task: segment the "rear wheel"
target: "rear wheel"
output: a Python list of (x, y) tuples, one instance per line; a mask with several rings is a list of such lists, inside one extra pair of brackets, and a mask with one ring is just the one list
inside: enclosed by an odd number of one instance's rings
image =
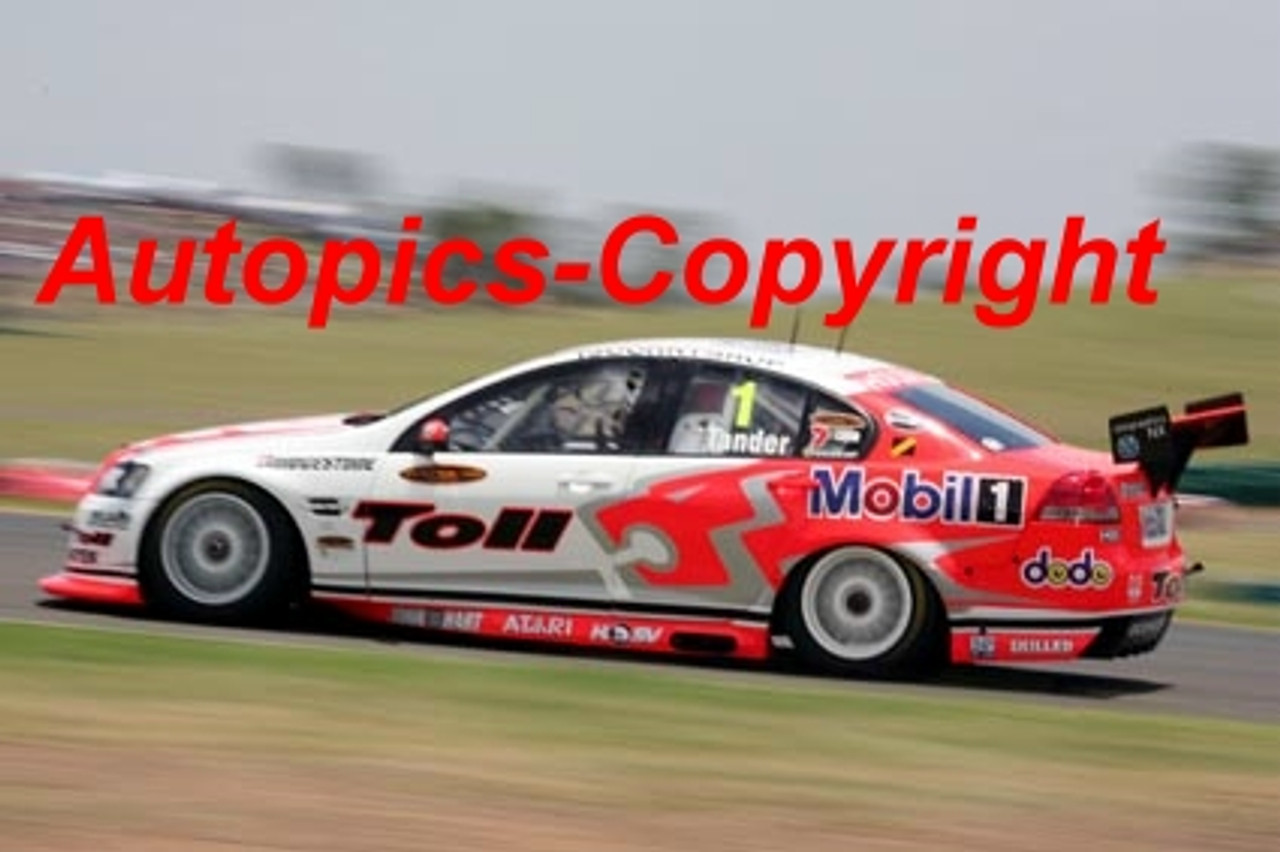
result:
[(850, 545), (828, 552), (804, 567), (793, 592), (784, 598), (784, 618), (796, 652), (805, 663), (830, 673), (864, 676), (922, 674), (932, 669), (937, 660), (940, 608), (926, 580), (919, 572), (877, 549)]
[(227, 623), (256, 623), (285, 613), (299, 587), (298, 550), (291, 520), (275, 501), (257, 490), (238, 482), (205, 482), (191, 486), (176, 494), (164, 505), (150, 525), (142, 546), (139, 573), (145, 599), (161, 614), (181, 619)]

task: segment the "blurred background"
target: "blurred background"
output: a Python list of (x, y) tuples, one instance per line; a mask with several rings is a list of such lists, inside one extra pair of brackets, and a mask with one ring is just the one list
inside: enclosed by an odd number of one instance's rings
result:
[[(725, 2), (629, 4), (480, 2), (471, 4), (226, 2), (209, 15), (156, 0), (51, 3), (13, 13), (1, 67), (6, 120), (0, 151), (3, 205), (0, 234), (6, 304), (27, 305), (77, 214), (106, 212), (118, 261), (126, 270), (138, 238), (204, 237), (231, 215), (252, 226), (305, 239), (361, 234), (391, 247), (405, 213), (427, 215), (427, 242), (464, 232), (486, 246), (518, 233), (533, 233), (563, 253), (595, 246), (617, 220), (640, 210), (665, 213), (680, 226), (686, 245), (710, 234), (728, 234), (755, 248), (774, 236), (847, 237), (866, 244), (883, 236), (952, 235), (959, 214), (979, 216), (978, 244), (1006, 236), (1056, 238), (1067, 215), (1086, 215), (1091, 233), (1122, 241), (1159, 216), (1176, 266), (1273, 269), (1277, 262), (1280, 11), (1268, 0), (1239, 0), (1226, 14), (1210, 3), (1136, 0), (1120, 3), (912, 2), (865, 7), (834, 3)], [(589, 287), (558, 294), (562, 298), (598, 298)]]
[[(159, 240), (158, 282), (171, 272), (172, 248), (183, 237), (207, 240), (229, 218), (247, 245), (268, 235), (287, 235), (316, 251), (325, 238), (370, 237), (391, 261), (405, 215), (424, 218), (420, 245), (465, 235), (485, 247), (532, 234), (552, 248), (554, 258), (589, 260), (623, 217), (655, 211), (675, 222), (682, 246), (627, 253), (627, 266), (675, 268), (682, 252), (707, 235), (731, 236), (746, 245), (754, 264), (767, 238), (954, 237), (957, 216), (976, 215), (975, 252), (1000, 237), (1059, 239), (1065, 217), (1086, 216), (1089, 235), (1125, 242), (1152, 218), (1161, 220), (1168, 249), (1157, 265), (1156, 306), (1128, 305), (1123, 294), (1124, 260), (1111, 305), (1089, 305), (1087, 274), (1070, 305), (1039, 304), (1030, 322), (1007, 331), (983, 327), (973, 316), (975, 297), (947, 306), (923, 290), (915, 305), (875, 299), (851, 327), (846, 348), (938, 373), (1022, 413), (1065, 439), (1104, 448), (1113, 413), (1244, 390), (1253, 442), (1247, 448), (1198, 456), (1183, 485), (1200, 510), (1186, 515), (1185, 543), (1212, 568), (1187, 607), (1188, 619), (1280, 628), (1280, 4), (1276, 0), (56, 0), (8, 4), (0, 15), (0, 468), (5, 460), (87, 467), (125, 440), (244, 419), (384, 408), (549, 348), (612, 337), (653, 334), (788, 336), (794, 314), (775, 309), (772, 327), (748, 329), (746, 306), (703, 308), (673, 288), (661, 305), (625, 310), (608, 302), (598, 284), (551, 288), (537, 305), (502, 309), (484, 300), (442, 309), (416, 288), (398, 309), (382, 305), (387, 279), (367, 305), (337, 306), (326, 330), (307, 330), (307, 299), (276, 308), (201, 304), (204, 265), (197, 261), (187, 305), (161, 308), (95, 305), (91, 288), (67, 288), (55, 306), (33, 300), (79, 215), (105, 215), (118, 291), (126, 294), (138, 240)], [(1125, 753), (1132, 729), (1096, 726), (1117, 739), (1091, 751), (1055, 752), (1045, 766), (1021, 761), (1054, 738), (1058, 723), (1027, 730), (1023, 752), (973, 786), (954, 762), (959, 738), (928, 752), (915, 729), (879, 728), (876, 740), (851, 744), (842, 720), (828, 719), (832, 739), (750, 765), (730, 764), (757, 780), (783, 778), (749, 793), (771, 803), (804, 800), (851, 770), (826, 763), (855, 745), (901, 770), (887, 780), (863, 767), (858, 794), (836, 804), (859, 816), (860, 831), (880, 818), (916, 845), (1023, 849), (1010, 825), (1034, 826), (1016, 779), (1053, 777), (1059, 801), (1044, 848), (1072, 848), (1071, 831), (1096, 829), (1096, 846), (1139, 836), (1165, 848), (1266, 848), (1268, 808), (1249, 795), (1276, 790), (1277, 762), (1254, 734), (1161, 758), (1134, 777), (1093, 772), (1079, 757)], [(526, 754), (523, 742), (487, 750), (490, 730), (448, 728), (458, 744), (412, 742), (422, 760), (479, 761), (475, 787), (541, 778), (510, 795), (534, 833), (505, 837), (522, 848), (651, 848), (642, 841), (653, 775), (683, 778), (691, 802), (724, 780), (605, 753), (588, 742)], [(300, 820), (377, 809), (406, 833), (383, 843), (433, 835), (479, 849), (502, 832), (482, 794), (432, 780), (421, 801), (450, 801), (457, 821), (378, 796), (387, 775), (364, 766), (359, 808), (333, 791), (292, 803)], [(690, 843), (735, 835), (740, 847), (777, 848), (796, 831), (788, 813), (680, 810), (673, 832)], [(698, 707), (691, 721), (645, 731), (659, 755), (699, 763), (723, 705)], [(80, 847), (51, 829), (14, 848), (89, 848), (96, 835), (136, 848), (129, 823), (48, 811), (81, 826)], [(886, 808), (877, 791), (913, 802), (923, 778), (944, 786), (947, 833)], [(820, 299), (800, 314), (800, 339), (828, 346), (839, 333), (820, 324), (838, 290), (830, 263)], [(740, 722), (752, 749), (780, 726), (812, 722), (762, 706)], [(198, 820), (138, 812), (157, 838), (198, 836)], [(189, 770), (159, 758), (154, 799), (173, 805)], [(639, 705), (661, 715), (666, 693), (622, 689), (615, 709), (630, 720)], [(514, 705), (535, 692), (541, 707), (572, 691), (513, 680), (501, 687)], [(555, 810), (613, 789), (635, 797), (597, 812)], [(436, 672), (475, 703), (450, 707), (460, 719), (486, 705), (486, 689)], [(593, 731), (600, 720), (579, 707), (546, 731)], [(5, 762), (45, 779), (48, 754), (9, 754)], [(33, 799), (0, 796), (0, 823), (13, 827)], [(264, 785), (261, 774), (219, 774), (221, 792)], [(270, 833), (250, 802), (223, 799), (224, 808)], [(1202, 755), (1240, 752), (1242, 761), (1194, 774)], [(0, 494), (0, 508), (48, 508), (30, 494)], [(260, 711), (289, 729), (314, 707)], [(547, 719), (502, 719), (537, 741)], [(807, 849), (838, 845), (840, 835), (804, 834)], [(348, 721), (389, 730), (363, 705)], [(416, 717), (420, 704), (385, 711), (398, 725)], [(748, 746), (726, 741), (716, 760), (737, 760)], [(147, 706), (175, 726), (197, 717)], [(1081, 803), (1070, 793), (1099, 781), (1097, 798)], [(1157, 742), (1197, 742), (1183, 727)], [(10, 718), (51, 718), (34, 704)], [(318, 706), (331, 699), (329, 681), (315, 688)], [(887, 297), (897, 281), (887, 271), (877, 295)], [(344, 833), (315, 834), (313, 849)], [(945, 266), (924, 275), (936, 288)]]

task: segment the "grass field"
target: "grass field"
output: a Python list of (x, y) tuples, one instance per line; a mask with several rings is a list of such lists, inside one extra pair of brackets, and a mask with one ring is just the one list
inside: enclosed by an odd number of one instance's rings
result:
[(781, 691), (773, 679), (718, 677), (703, 672), (600, 667), (546, 659), (511, 661), (430, 658), (408, 653), (269, 647), (0, 623), (0, 848), (158, 850), (424, 848), (555, 850), (690, 849), (824, 849), (1163, 850), (1267, 849), (1280, 831), (1280, 727), (845, 689), (836, 684), (795, 684)]

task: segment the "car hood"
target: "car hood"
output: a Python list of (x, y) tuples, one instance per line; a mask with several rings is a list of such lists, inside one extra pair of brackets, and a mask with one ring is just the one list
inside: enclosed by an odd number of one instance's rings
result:
[(227, 445), (243, 446), (255, 440), (266, 440), (283, 436), (297, 437), (312, 435), (320, 436), (344, 432), (352, 428), (345, 421), (352, 416), (349, 412), (228, 424), (196, 430), (152, 437), (129, 444), (113, 454), (111, 461), (178, 450), (212, 449)]

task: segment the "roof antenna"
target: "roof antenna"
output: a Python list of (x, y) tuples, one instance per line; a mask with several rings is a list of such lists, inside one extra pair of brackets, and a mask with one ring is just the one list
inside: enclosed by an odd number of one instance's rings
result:
[(836, 353), (839, 354), (843, 352), (845, 341), (849, 328), (852, 323), (850, 322), (843, 327), (838, 338)]
[(801, 313), (801, 309), (797, 308), (794, 314), (789, 344), (793, 349), (796, 344), (800, 325)]

